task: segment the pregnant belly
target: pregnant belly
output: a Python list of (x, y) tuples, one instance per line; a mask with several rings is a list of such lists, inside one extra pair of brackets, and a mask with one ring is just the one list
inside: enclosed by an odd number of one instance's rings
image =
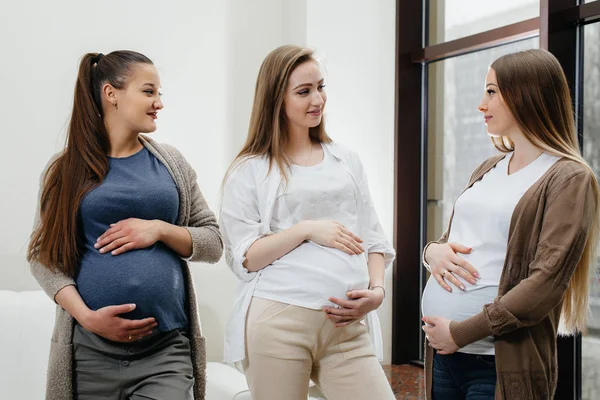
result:
[(464, 292), (454, 288), (452, 293), (448, 292), (440, 286), (434, 278), (429, 278), (422, 297), (422, 312), (423, 316), (437, 316), (456, 321), (462, 321), (472, 316), (477, 314), (483, 310), (484, 305), (492, 303), (497, 295), (498, 291), (498, 287), (488, 286), (472, 286), (471, 290)]
[(335, 249), (327, 248), (310, 243), (305, 243), (264, 269), (257, 285), (255, 296), (262, 297), (310, 308), (319, 309), (325, 306), (334, 306), (327, 298), (332, 297), (347, 299), (346, 293), (350, 290), (364, 289), (368, 287), (369, 280), (368, 269), (364, 254), (351, 256)]
[(133, 251), (117, 256), (88, 252), (82, 260), (80, 271), (76, 279), (78, 291), (90, 309), (95, 310), (107, 306), (134, 303), (137, 309), (123, 316), (127, 318), (138, 319), (153, 316), (165, 309), (170, 309), (174, 306), (182, 304), (185, 298), (185, 284), (180, 260), (175, 253), (161, 246), (154, 246), (150, 248)]

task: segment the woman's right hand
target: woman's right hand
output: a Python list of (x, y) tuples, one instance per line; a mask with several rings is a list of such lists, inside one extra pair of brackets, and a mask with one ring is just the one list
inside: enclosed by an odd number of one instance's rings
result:
[(474, 285), (479, 277), (478, 271), (469, 263), (456, 253), (468, 254), (473, 250), (463, 245), (455, 243), (433, 243), (428, 246), (424, 255), (425, 260), (429, 265), (431, 269), (431, 274), (442, 287), (446, 290), (452, 293), (452, 288), (445, 282), (448, 281), (461, 290), (465, 290), (463, 283), (456, 277), (459, 276), (470, 283)]
[(357, 255), (365, 252), (360, 244), (364, 241), (342, 225), (335, 221), (327, 220), (308, 220), (303, 222), (308, 228), (307, 239), (322, 246), (338, 249), (350, 255)]
[(82, 321), (78, 321), (85, 329), (94, 333), (106, 339), (117, 342), (133, 342), (151, 334), (153, 329), (158, 324), (153, 317), (137, 320), (132, 320), (119, 317), (119, 315), (127, 313), (135, 309), (135, 304), (125, 304), (123, 305), (109, 306), (101, 308), (96, 311), (91, 311), (86, 314)]

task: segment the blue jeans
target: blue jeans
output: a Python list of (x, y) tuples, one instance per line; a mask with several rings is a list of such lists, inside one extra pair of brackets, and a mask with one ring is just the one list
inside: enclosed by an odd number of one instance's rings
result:
[(491, 356), (462, 353), (458, 352), (451, 355), (440, 355), (435, 352), (433, 363), (432, 386), (432, 396), (433, 400), (493, 400), (495, 391), (496, 379), (495, 356)]

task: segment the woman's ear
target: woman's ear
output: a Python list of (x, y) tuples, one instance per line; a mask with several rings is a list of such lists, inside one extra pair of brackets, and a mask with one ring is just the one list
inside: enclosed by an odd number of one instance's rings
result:
[(113, 107), (116, 107), (117, 103), (117, 95), (116, 90), (111, 84), (107, 83), (106, 83), (102, 86), (101, 91), (101, 97), (105, 100), (109, 102)]

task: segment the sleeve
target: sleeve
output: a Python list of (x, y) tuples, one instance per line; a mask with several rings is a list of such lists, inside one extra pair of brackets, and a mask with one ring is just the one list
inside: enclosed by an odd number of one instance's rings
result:
[(188, 191), (191, 201), (189, 221), (186, 226), (183, 226), (190, 234), (192, 238), (192, 255), (184, 259), (187, 261), (198, 262), (215, 263), (219, 261), (223, 252), (223, 244), (221, 235), (215, 214), (209, 207), (201, 191), (197, 182), (197, 176), (194, 170), (179, 152), (179, 156), (186, 172), (186, 180), (188, 187)]
[(354, 158), (357, 171), (357, 177), (361, 189), (362, 199), (364, 205), (366, 225), (365, 230), (365, 241), (367, 245), (368, 253), (383, 253), (385, 264), (386, 269), (391, 265), (395, 258), (396, 254), (394, 249), (386, 237), (371, 199), (367, 176), (359, 157), (353, 153)]
[[(73, 278), (68, 276), (61, 272), (51, 270), (44, 265), (34, 260), (30, 260), (30, 269), (32, 274), (46, 294), (52, 299), (54, 300), (57, 293), (65, 287), (71, 285), (75, 286), (76, 284)], [(46, 173), (52, 164), (60, 157), (61, 153), (60, 153), (53, 156), (48, 163), (41, 174), (39, 182), (38, 197), (33, 227), (34, 232), (38, 228), (41, 222), (41, 195), (43, 190)]]
[(243, 281), (250, 281), (255, 278), (258, 272), (250, 272), (243, 266), (246, 252), (255, 241), (272, 233), (264, 229), (260, 218), (257, 187), (252, 166), (252, 160), (245, 160), (235, 167), (230, 173), (223, 187), (219, 221), (221, 232), (223, 236), (226, 262), (236, 276)]
[(482, 312), (466, 320), (459, 322), (453, 321), (450, 326), (450, 331), (457, 345), (461, 347), (490, 335), (502, 335), (521, 328), (537, 324), (559, 305), (563, 299), (571, 278), (581, 259), (596, 214), (597, 200), (594, 188), (595, 183), (591, 172), (583, 171), (568, 178), (550, 190), (544, 208), (542, 227), (533, 260), (530, 264), (528, 276), (502, 296), (498, 296), (493, 303), (485, 306)]

